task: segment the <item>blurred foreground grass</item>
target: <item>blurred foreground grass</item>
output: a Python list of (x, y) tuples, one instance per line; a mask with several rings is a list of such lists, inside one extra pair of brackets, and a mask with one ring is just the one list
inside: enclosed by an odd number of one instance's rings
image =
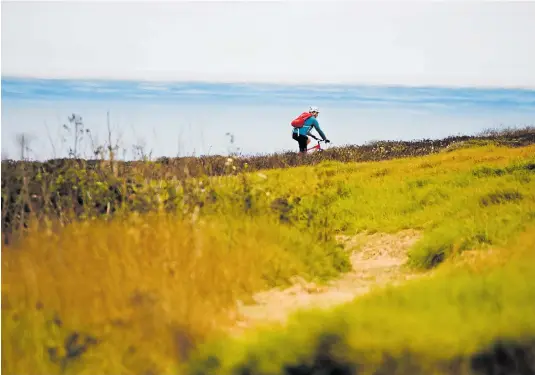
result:
[[(292, 230), (267, 219), (241, 217), (201, 220), (195, 223), (180, 221), (170, 214), (155, 213), (114, 220), (108, 223), (99, 220), (73, 224), (59, 232), (45, 231), (31, 233), (20, 247), (4, 251), (2, 259), (2, 366), (5, 373), (31, 373), (54, 374), (64, 367), (68, 373), (143, 373), (150, 370), (160, 372), (173, 365), (176, 359), (185, 357), (189, 349), (207, 334), (232, 320), (233, 307), (238, 298), (245, 299), (257, 290), (287, 284), (290, 277), (299, 273), (305, 277), (328, 278), (348, 268), (347, 257), (336, 244), (316, 243), (311, 236), (296, 237)], [(78, 343), (66, 344), (73, 334), (78, 334)]]
[[(292, 275), (325, 281), (349, 269), (348, 255), (333, 239), (336, 233), (366, 231), (394, 232), (406, 228), (422, 229), (424, 236), (410, 251), (410, 265), (429, 269), (460, 256), (468, 249), (503, 248), (513, 254), (534, 244), (531, 231), (516, 243), (519, 234), (533, 227), (535, 220), (535, 146), (511, 148), (486, 145), (446, 151), (423, 157), (364, 163), (321, 162), (317, 165), (228, 176), (192, 178), (180, 185), (168, 180), (149, 181), (136, 192), (154, 202), (161, 209), (140, 214), (119, 211), (110, 219), (89, 219), (59, 227), (53, 220), (30, 226), (23, 240), (2, 248), (2, 370), (10, 374), (100, 373), (109, 374), (173, 373), (191, 354), (194, 348), (217, 334), (219, 329), (233, 322), (236, 299), (246, 300), (256, 291), (288, 283)], [(501, 334), (517, 338), (534, 332), (528, 318), (533, 311), (533, 283), (526, 282), (533, 259), (527, 250), (520, 261), (506, 258), (506, 267), (462, 268), (445, 276), (449, 266), (438, 267), (437, 279), (419, 281), (402, 289), (363, 298), (360, 302), (328, 314), (298, 317), (287, 333), (267, 333), (258, 344), (250, 346), (251, 360), (242, 358), (246, 346), (231, 346), (225, 341), (213, 354), (225, 363), (240, 363), (255, 372), (254, 357), (270, 369), (263, 373), (281, 373), (285, 361), (325, 361), (315, 348), (321, 344), (323, 353), (333, 352), (352, 363), (367, 363), (373, 368), (384, 360), (376, 356), (383, 352), (392, 359), (383, 363), (421, 366), (479, 350)], [(342, 340), (341, 351), (330, 349), (329, 340)], [(305, 368), (291, 370), (296, 374), (313, 373)], [(176, 211), (162, 209), (165, 205), (176, 207)], [(407, 362), (398, 362), (408, 351)]]
[(211, 342), (200, 349), (184, 372), (194, 374), (408, 374), (532, 374), (535, 370), (535, 228), (533, 225), (507, 247), (496, 249), (490, 254), (466, 257), (444, 264), (431, 278), (409, 282), (403, 286), (377, 291), (329, 311), (311, 310), (295, 314), (285, 328), (255, 330), (238, 339), (225, 339)]

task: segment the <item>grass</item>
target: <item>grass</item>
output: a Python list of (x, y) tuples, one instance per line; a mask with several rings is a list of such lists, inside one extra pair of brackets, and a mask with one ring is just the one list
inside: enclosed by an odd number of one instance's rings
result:
[[(113, 214), (118, 210), (145, 212), (154, 209), (158, 204), (154, 198), (158, 193), (147, 188), (154, 182), (172, 184), (178, 181), (183, 183), (192, 177), (202, 179), (208, 176), (224, 176), (240, 174), (243, 170), (258, 171), (269, 169), (284, 169), (302, 166), (309, 166), (327, 162), (367, 162), (409, 158), (483, 146), (503, 146), (514, 148), (535, 144), (535, 127), (530, 126), (522, 128), (489, 130), (475, 136), (454, 136), (436, 140), (427, 139), (408, 141), (376, 141), (361, 145), (351, 145), (331, 148), (321, 153), (311, 154), (304, 158), (292, 152), (234, 158), (231, 166), (226, 158), (218, 155), (197, 157), (167, 158), (126, 162), (115, 160), (58, 159), (41, 162), (2, 160), (2, 235), (5, 243), (10, 243), (20, 230), (27, 226), (29, 212), (42, 217), (53, 215), (66, 223), (72, 219), (67, 213), (82, 218)], [(383, 170), (374, 172), (379, 174), (388, 172)], [(176, 202), (170, 202), (170, 207), (176, 206)]]
[[(317, 243), (309, 236), (296, 237), (291, 229), (266, 219), (239, 217), (218, 220), (214, 218), (194, 223), (176, 220), (174, 216), (162, 212), (107, 222), (99, 220), (73, 224), (59, 231), (43, 231), (31, 233), (21, 246), (4, 250), (2, 258), (2, 281), (3, 303), (2, 322), (3, 370), (7, 373), (58, 373), (65, 368), (68, 373), (142, 373), (144, 369), (158, 372), (167, 370), (177, 358), (185, 356), (192, 345), (231, 320), (236, 299), (246, 300), (254, 291), (288, 283), (290, 277), (297, 274), (309, 278), (329, 278), (348, 268), (347, 256), (336, 244)], [(74, 334), (90, 338), (91, 344), (74, 354), (69, 354), (67, 339)]]
[[(359, 163), (324, 160), (314, 165), (249, 172), (237, 167), (236, 175), (192, 177), (186, 180), (137, 180), (114, 213), (100, 217), (86, 216), (67, 224), (53, 215), (36, 215), (39, 223), (30, 222), (23, 239), (2, 248), (2, 370), (8, 373), (175, 373), (196, 347), (218, 333), (220, 328), (232, 323), (236, 299), (246, 300), (256, 291), (288, 283), (291, 276), (298, 274), (309, 280), (326, 281), (349, 269), (348, 254), (333, 241), (336, 234), (363, 231), (395, 232), (407, 228), (421, 229), (425, 235), (410, 251), (410, 266), (429, 269), (462, 256), (466, 250), (491, 248), (520, 249), (534, 243), (528, 234), (515, 244), (517, 237), (535, 223), (535, 145), (512, 148), (487, 144), (437, 152), (427, 156)], [(438, 268), (436, 279), (414, 283), (399, 291), (389, 291), (362, 299), (356, 304), (325, 314), (296, 318), (288, 332), (267, 333), (249, 350), (266, 368), (266, 373), (280, 373), (286, 359), (313, 361), (315, 345), (329, 345), (329, 339), (342, 340), (340, 353), (375, 368), (384, 362), (372, 354), (384, 350), (396, 364), (407, 350), (417, 356), (415, 363), (430, 365), (462, 355), (471, 355), (501, 335), (519, 338), (522, 330), (532, 333), (527, 317), (532, 305), (518, 302), (533, 297), (532, 285), (521, 281), (533, 270), (526, 261), (512, 261), (509, 266), (467, 272), (467, 268), (446, 275), (447, 264)], [(72, 172), (67, 180), (80, 182), (83, 199), (109, 208), (113, 193), (98, 175), (87, 176)], [(224, 341), (223, 352), (206, 350), (224, 362), (254, 369), (243, 345), (234, 346)], [(433, 340), (444, 349), (425, 352)], [(461, 353), (459, 348), (464, 339), (472, 352)], [(65, 218), (72, 208), (64, 204), (60, 211)], [(109, 188), (127, 184), (118, 178)], [(62, 181), (61, 190), (75, 191)], [(507, 319), (515, 322), (508, 332)], [(440, 351), (444, 357), (432, 357)], [(30, 194), (22, 189), (18, 195)], [(483, 318), (477, 321), (478, 310)]]
[[(505, 245), (509, 239), (524, 229), (525, 224), (535, 221), (535, 186), (534, 182), (535, 146), (511, 149), (492, 146), (486, 146), (418, 158), (356, 164), (326, 162), (314, 167), (302, 167), (294, 169), (293, 173), (277, 170), (264, 172), (268, 178), (259, 185), (273, 196), (290, 197), (305, 186), (298, 208), (287, 214), (304, 222), (303, 212), (318, 212), (320, 218), (329, 222), (314, 221), (315, 228), (329, 228), (330, 232), (354, 233), (358, 231), (373, 231), (393, 232), (408, 228), (422, 229), (425, 235), (410, 252), (410, 263), (421, 268), (430, 268), (444, 260), (449, 254), (472, 248), (482, 248), (492, 245)], [(499, 173), (485, 174), (485, 170), (503, 171)]]
[(313, 374), (326, 373), (349, 374), (411, 374), (532, 373), (535, 369), (533, 358), (535, 354), (535, 284), (532, 277), (535, 271), (535, 225), (530, 228), (509, 245), (475, 262), (465, 261), (450, 262), (436, 272), (432, 278), (410, 282), (400, 287), (380, 290), (329, 311), (312, 310), (295, 314), (285, 328), (258, 330), (236, 340), (225, 339), (211, 342), (200, 349), (185, 372), (193, 374)]

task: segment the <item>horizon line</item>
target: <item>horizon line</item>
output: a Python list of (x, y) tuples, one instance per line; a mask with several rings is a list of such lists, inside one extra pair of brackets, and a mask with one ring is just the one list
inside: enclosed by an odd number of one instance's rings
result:
[(313, 82), (308, 80), (278, 81), (277, 82), (266, 80), (236, 80), (214, 79), (187, 79), (155, 77), (148, 78), (122, 77), (90, 76), (70, 76), (66, 75), (46, 76), (23, 74), (6, 74), (2, 73), (1, 80), (8, 79), (55, 81), (91, 81), (126, 82), (166, 83), (199, 84), (250, 85), (285, 86), (322, 86), (326, 87), (333, 86), (373, 87), (398, 88), (419, 88), (454, 89), (515, 90), (535, 91), (535, 85), (522, 85), (466, 84), (453, 84), (449, 85), (436, 83), (419, 84), (399, 83), (393, 83), (365, 81), (354, 81), (350, 82), (346, 81), (327, 81)]

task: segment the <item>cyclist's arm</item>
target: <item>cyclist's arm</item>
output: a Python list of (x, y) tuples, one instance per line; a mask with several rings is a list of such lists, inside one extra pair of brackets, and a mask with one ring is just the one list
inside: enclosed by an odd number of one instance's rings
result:
[(321, 128), (320, 129), (319, 123), (316, 118), (312, 118), (312, 124), (311, 124), (313, 128), (315, 128), (324, 141), (326, 140), (326, 136), (325, 135)]

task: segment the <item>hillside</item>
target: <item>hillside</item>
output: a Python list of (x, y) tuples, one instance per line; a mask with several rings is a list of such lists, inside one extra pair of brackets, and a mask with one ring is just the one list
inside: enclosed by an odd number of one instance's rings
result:
[[(40, 162), (2, 160), (2, 242), (7, 243), (13, 235), (27, 226), (28, 215), (32, 214), (39, 217), (51, 215), (63, 221), (69, 221), (74, 217), (92, 217), (111, 214), (119, 210), (130, 212), (146, 212), (154, 209), (160, 204), (153, 199), (169, 186), (186, 185), (189, 178), (204, 179), (208, 177), (236, 175), (240, 173), (312, 165), (327, 161), (348, 162), (364, 162), (390, 160), (398, 158), (409, 158), (480, 145), (501, 145), (509, 147), (521, 147), (535, 143), (535, 127), (529, 127), (500, 130), (487, 130), (478, 135), (470, 136), (453, 136), (437, 140), (391, 141), (378, 141), (359, 146), (353, 145), (331, 148), (320, 154), (312, 154), (303, 159), (294, 152), (227, 159), (222, 156), (211, 156), (176, 158), (163, 158), (153, 161), (144, 160), (128, 162), (112, 160), (56, 159)], [(172, 191), (163, 204), (174, 212), (179, 198)]]
[[(305, 374), (334, 373), (342, 374), (495, 373), (493, 359), (501, 366), (517, 366), (518, 374), (533, 370), (535, 332), (534, 317), (535, 284), (528, 278), (535, 270), (535, 131), (531, 128), (454, 141), (381, 142), (366, 146), (339, 148), (300, 159), (288, 154), (205, 163), (206, 159), (127, 163), (103, 161), (2, 162), (2, 212), (4, 245), (2, 249), (2, 370), (8, 373), (78, 373)], [(295, 316), (296, 308), (308, 309)]]

